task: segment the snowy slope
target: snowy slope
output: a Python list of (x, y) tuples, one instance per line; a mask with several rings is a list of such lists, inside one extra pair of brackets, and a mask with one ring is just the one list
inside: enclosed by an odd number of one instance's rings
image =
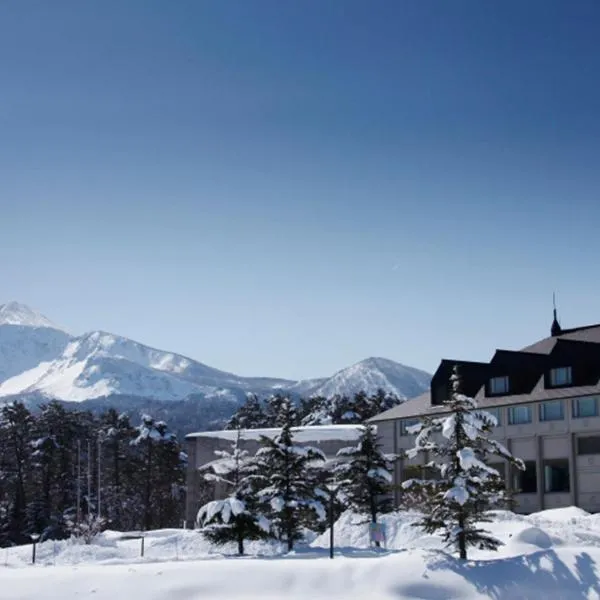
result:
[(52, 361), (62, 354), (70, 340), (70, 336), (63, 331), (42, 327), (33, 327), (9, 324), (1, 324), (0, 329), (0, 384), (6, 380), (36, 367), (42, 363)]
[(69, 334), (56, 326), (48, 319), (39, 313), (22, 304), (15, 302), (0, 305), (0, 383), (6, 380), (36, 367), (41, 363), (51, 361), (58, 357), (65, 349), (70, 339)]
[(12, 302), (0, 305), (0, 325), (14, 325), (37, 328), (48, 328), (58, 330), (62, 329), (50, 321), (47, 317), (25, 305), (19, 302), (11, 301)]
[[(44, 362), (0, 384), (0, 396), (40, 393), (48, 397), (70, 401), (82, 401), (116, 394), (151, 398), (161, 400), (174, 400), (183, 399), (193, 394), (212, 395), (223, 389), (233, 388), (243, 390), (251, 387), (252, 381), (207, 366), (180, 355), (151, 348), (128, 339), (108, 333), (96, 331), (71, 339), (60, 355), (53, 360)], [(261, 385), (269, 387), (269, 380), (264, 380)]]
[(415, 397), (428, 389), (431, 377), (428, 373), (384, 358), (368, 358), (336, 373), (328, 380), (312, 389), (310, 394), (328, 397), (336, 395), (351, 395), (362, 390), (368, 393), (375, 393), (379, 387), (389, 393), (405, 399)]
[(181, 355), (152, 348), (121, 336), (96, 330), (80, 336), (71, 336), (42, 315), (22, 304), (11, 302), (0, 307), (0, 398), (39, 397), (77, 402), (116, 396), (146, 398), (161, 401), (183, 400), (187, 398), (224, 399), (239, 402), (248, 392), (264, 396), (277, 392), (290, 393), (300, 396), (316, 395), (351, 394), (362, 389), (372, 394), (379, 387), (402, 398), (417, 396), (428, 385), (429, 375), (386, 359), (369, 359), (336, 374), (332, 378), (297, 381), (260, 377), (242, 377), (213, 368)]

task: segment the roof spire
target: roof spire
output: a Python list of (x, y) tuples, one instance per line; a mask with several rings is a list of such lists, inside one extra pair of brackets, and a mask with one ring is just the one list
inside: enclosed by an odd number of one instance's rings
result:
[(553, 291), (553, 321), (551, 327), (551, 336), (554, 337), (561, 335), (562, 330), (557, 318), (556, 299), (555, 293)]

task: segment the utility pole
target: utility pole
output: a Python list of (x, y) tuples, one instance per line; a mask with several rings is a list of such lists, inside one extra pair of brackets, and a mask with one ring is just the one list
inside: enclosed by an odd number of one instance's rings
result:
[(92, 464), (91, 457), (91, 442), (88, 438), (87, 446), (88, 450), (88, 468), (87, 477), (88, 497), (87, 501), (88, 509), (88, 518), (91, 513), (91, 508), (90, 510), (91, 502), (92, 475), (91, 468)]
[(99, 519), (101, 516), (101, 438), (99, 435), (98, 439), (97, 460), (98, 477), (97, 490), (97, 515)]
[(81, 521), (81, 440), (78, 439), (77, 442), (77, 524), (79, 525)]

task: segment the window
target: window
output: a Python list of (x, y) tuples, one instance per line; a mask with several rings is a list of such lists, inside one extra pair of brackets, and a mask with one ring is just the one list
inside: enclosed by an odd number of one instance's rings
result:
[(420, 420), (416, 418), (412, 418), (414, 419), (402, 419), (400, 422), (400, 435), (402, 436), (413, 435), (407, 431), (407, 427), (408, 428), (421, 422), (420, 421)]
[(499, 474), (503, 481), (506, 477), (506, 463), (500, 463), (502, 462), (498, 463), (492, 463), (488, 464), (489, 467), (495, 469)]
[(402, 481), (405, 481), (413, 479), (422, 479), (422, 467), (417, 465), (412, 465), (410, 466), (404, 466), (402, 470)]
[(573, 400), (573, 418), (583, 418), (594, 417), (598, 416), (598, 412), (597, 397), (590, 397), (586, 398), (577, 398)]
[(540, 421), (549, 421), (564, 420), (564, 413), (563, 404), (562, 400), (555, 400), (553, 401), (548, 401), (544, 402), (539, 405), (539, 415)]
[(513, 470), (513, 488), (516, 493), (537, 493), (537, 470), (535, 461), (525, 461), (525, 471), (521, 471), (516, 469)]
[(482, 409), (482, 412), (486, 412), (495, 417), (495, 418), (499, 427), (502, 423), (501, 416), (501, 409), (496, 407), (497, 408), (486, 408)]
[(600, 454), (600, 436), (585, 436), (577, 439), (577, 451), (578, 455)]
[(569, 468), (568, 459), (556, 459), (544, 461), (544, 490), (546, 493), (559, 492), (569, 492), (570, 487), (569, 474)]
[(509, 389), (509, 376), (491, 377), (489, 384), (489, 390), (491, 395), (503, 394), (508, 393)]
[(435, 390), (432, 390), (433, 393), (432, 398), (432, 404), (437, 405), (441, 405), (449, 399), (449, 385), (447, 381), (436, 386)]
[(572, 369), (569, 365), (569, 367), (563, 367), (555, 368), (551, 369), (550, 374), (550, 383), (552, 387), (554, 387), (566, 385), (570, 385), (572, 382)]
[(436, 480), (440, 478), (439, 470), (421, 465), (408, 465), (403, 467), (402, 472), (402, 481), (413, 479)]
[(515, 425), (531, 423), (532, 421), (532, 413), (531, 406), (527, 405), (521, 405), (509, 407), (508, 416), (509, 417), (508, 421), (510, 425)]

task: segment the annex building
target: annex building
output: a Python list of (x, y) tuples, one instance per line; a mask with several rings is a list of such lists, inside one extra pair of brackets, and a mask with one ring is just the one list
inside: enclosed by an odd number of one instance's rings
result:
[[(206, 502), (225, 497), (227, 491), (224, 485), (205, 482), (201, 470), (219, 458), (214, 451), (231, 451), (238, 435), (238, 430), (222, 430), (220, 431), (207, 431), (188, 434), (185, 438), (188, 461), (186, 477), (186, 527), (193, 528), (198, 510)], [(296, 427), (292, 428), (294, 443), (303, 446), (310, 446), (320, 449), (327, 459), (334, 458), (340, 449), (357, 444), (363, 427), (359, 425), (323, 425)], [(254, 455), (261, 446), (260, 440), (263, 436), (272, 438), (280, 433), (280, 428), (266, 428), (264, 429), (244, 429), (240, 431), (239, 448)]]
[[(369, 421), (377, 425), (378, 433), (386, 451), (400, 454), (414, 445), (414, 436), (409, 435), (406, 428), (426, 415), (435, 416), (445, 413), (444, 401), (450, 397), (449, 381), (454, 365), (458, 365), (464, 393), (475, 398), (479, 407), (493, 413), (500, 422), (493, 435), (515, 455), (525, 461), (526, 471), (509, 472), (506, 464), (493, 465), (504, 475), (507, 485), (515, 494), (516, 512), (529, 513), (545, 509), (576, 505), (590, 512), (600, 512), (600, 324), (562, 330), (557, 320), (555, 311), (550, 336), (519, 351), (497, 350), (489, 362), (473, 362), (461, 360), (442, 360), (432, 379), (430, 391), (379, 415)], [(412, 460), (401, 458), (397, 461), (394, 475), (396, 484), (416, 476), (426, 462), (425, 457)], [(401, 492), (396, 489), (397, 501)]]

